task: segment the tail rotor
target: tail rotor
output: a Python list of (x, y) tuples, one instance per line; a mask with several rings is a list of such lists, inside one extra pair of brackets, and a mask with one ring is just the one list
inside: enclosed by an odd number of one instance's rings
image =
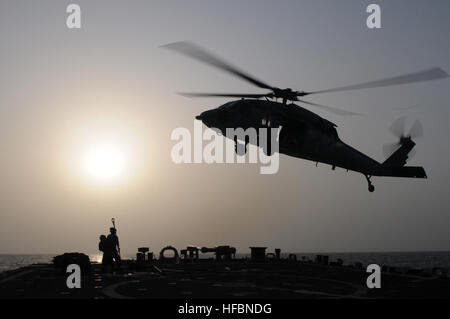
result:
[[(392, 154), (401, 146), (407, 143), (415, 143), (412, 141), (423, 136), (423, 127), (420, 121), (416, 120), (413, 124), (409, 132), (410, 133), (405, 133), (405, 117), (401, 117), (394, 122), (389, 129), (392, 134), (398, 138), (398, 142), (390, 143), (383, 145), (383, 151), (386, 157), (390, 156)], [(408, 155), (408, 159), (411, 159), (415, 155), (415, 151), (411, 151)]]

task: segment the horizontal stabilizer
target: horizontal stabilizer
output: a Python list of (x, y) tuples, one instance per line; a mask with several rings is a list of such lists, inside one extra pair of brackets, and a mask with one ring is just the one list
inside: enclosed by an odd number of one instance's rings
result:
[(398, 177), (415, 178), (427, 178), (427, 176), (425, 171), (423, 167), (419, 167), (408, 166), (404, 167), (393, 167), (389, 169), (390, 171), (388, 176)]

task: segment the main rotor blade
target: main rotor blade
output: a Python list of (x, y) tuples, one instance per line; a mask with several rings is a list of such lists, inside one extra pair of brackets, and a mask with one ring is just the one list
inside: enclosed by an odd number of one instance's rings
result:
[(304, 95), (312, 94), (333, 92), (353, 90), (370, 88), (374, 88), (390, 86), (434, 80), (450, 77), (443, 69), (437, 68), (433, 68), (417, 72), (389, 78), (373, 81), (362, 83), (360, 84), (347, 86), (324, 90), (309, 92), (305, 92)]
[(181, 41), (183, 42), (177, 42), (165, 45), (163, 47), (173, 50), (177, 52), (188, 56), (192, 58), (218, 68), (232, 74), (253, 84), (261, 88), (273, 90), (273, 87), (263, 82), (256, 79), (217, 57), (208, 52), (194, 44), (189, 42)]
[(267, 94), (243, 94), (237, 93), (237, 94), (217, 93), (179, 93), (180, 95), (188, 97), (232, 97), (251, 98), (259, 98), (267, 96), (270, 96)]
[(299, 101), (306, 104), (313, 105), (313, 106), (321, 108), (335, 114), (342, 115), (352, 115), (350, 116), (357, 115), (362, 115), (359, 113), (357, 113), (333, 107), (322, 105), (315, 103), (299, 99), (298, 101)]

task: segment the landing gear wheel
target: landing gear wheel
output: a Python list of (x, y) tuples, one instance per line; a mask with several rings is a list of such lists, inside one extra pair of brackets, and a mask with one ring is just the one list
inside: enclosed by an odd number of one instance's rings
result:
[(265, 147), (263, 147), (263, 151), (266, 156), (272, 156), (273, 154), (271, 147), (271, 145), (269, 142), (268, 145)]
[(235, 145), (235, 153), (240, 156), (245, 156), (247, 152), (247, 147), (248, 143), (243, 144), (238, 142), (237, 138), (234, 139)]
[(268, 129), (267, 135), (267, 139), (266, 143), (260, 141), (261, 136), (258, 136), (258, 146), (260, 146), (266, 156), (272, 156), (273, 154), (273, 152), (271, 142), (271, 132), (269, 127)]
[(371, 179), (372, 176), (366, 175), (365, 176), (368, 183), (368, 188), (369, 192), (374, 192), (375, 188), (370, 179)]

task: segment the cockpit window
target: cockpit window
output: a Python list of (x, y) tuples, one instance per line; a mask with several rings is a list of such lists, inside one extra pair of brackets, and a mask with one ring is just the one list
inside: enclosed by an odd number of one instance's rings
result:
[(228, 110), (232, 108), (236, 102), (237, 101), (232, 101), (220, 106), (219, 109), (222, 110)]
[(236, 105), (236, 101), (232, 101), (232, 102), (225, 103), (224, 105), (219, 106), (219, 110), (228, 111), (229, 111)]

